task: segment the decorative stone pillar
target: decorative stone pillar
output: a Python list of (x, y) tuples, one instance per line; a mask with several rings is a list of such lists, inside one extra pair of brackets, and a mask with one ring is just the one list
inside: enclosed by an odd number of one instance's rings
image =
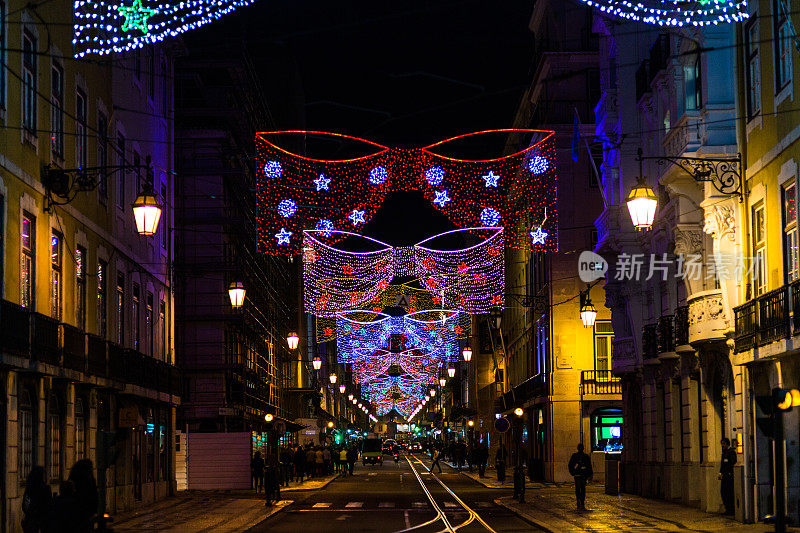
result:
[(709, 197), (701, 203), (705, 213), (705, 218), (703, 231), (713, 237), (713, 254), (719, 279), (725, 313), (728, 323), (732, 326), (732, 308), (738, 304), (738, 292), (739, 286), (749, 265), (745, 263), (745, 258), (741, 251), (736, 234), (737, 225), (736, 220), (735, 197), (717, 196)]

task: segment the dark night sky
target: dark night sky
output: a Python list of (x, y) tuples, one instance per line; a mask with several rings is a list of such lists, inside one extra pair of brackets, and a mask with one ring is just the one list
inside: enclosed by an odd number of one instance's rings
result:
[[(533, 38), (527, 27), (533, 2), (520, 0), (416, 0), (386, 1), (259, 0), (254, 4), (198, 31), (206, 42), (245, 42), (261, 77), (277, 129), (305, 129), (347, 133), (389, 145), (420, 146), (448, 137), (477, 130), (509, 127), (531, 74)], [(415, 194), (403, 193), (389, 198), (365, 232), (397, 245), (415, 242), (440, 230), (448, 229), (448, 223)], [(397, 220), (409, 222), (401, 226)]]

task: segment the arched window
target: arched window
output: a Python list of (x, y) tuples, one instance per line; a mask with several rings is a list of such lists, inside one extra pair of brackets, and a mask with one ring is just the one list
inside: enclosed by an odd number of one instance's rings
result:
[(615, 408), (605, 408), (594, 411), (591, 416), (591, 440), (592, 451), (621, 452), (622, 448), (622, 434), (623, 418), (621, 409)]
[(61, 437), (62, 423), (59, 403), (55, 394), (51, 394), (48, 402), (46, 423), (47, 433), (47, 470), (48, 476), (51, 481), (61, 481)]
[(86, 416), (84, 402), (82, 398), (78, 397), (75, 402), (75, 460), (77, 461), (86, 457)]
[(33, 467), (34, 457), (34, 414), (33, 405), (30, 392), (26, 390), (22, 390), (18, 403), (19, 433), (19, 473), (20, 479), (25, 480)]

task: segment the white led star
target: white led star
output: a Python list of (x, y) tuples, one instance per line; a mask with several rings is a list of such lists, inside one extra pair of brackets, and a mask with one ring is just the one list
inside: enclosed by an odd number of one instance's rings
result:
[(443, 209), (447, 203), (451, 200), (448, 195), (446, 189), (442, 191), (435, 191), (435, 198), (433, 201), (434, 203), (438, 203)]
[(329, 185), (332, 179), (326, 178), (324, 174), (320, 174), (318, 178), (314, 182), (316, 186), (316, 191), (325, 190), (329, 190)]
[(281, 228), (280, 232), (275, 234), (277, 241), (277, 245), (287, 244), (287, 246), (290, 242), (290, 238), (293, 232), (287, 231), (285, 228)]
[(485, 187), (498, 187), (498, 181), (501, 176), (497, 174), (495, 174), (491, 171), (486, 175), (482, 176), (485, 182)]
[(542, 231), (542, 227), (537, 227), (536, 230), (530, 232), (531, 237), (532, 241), (532, 244), (545, 244), (545, 240), (549, 233)]
[(364, 219), (365, 211), (361, 210), (354, 209), (348, 217), (351, 221), (354, 226), (356, 226), (360, 223), (365, 223), (365, 217)]

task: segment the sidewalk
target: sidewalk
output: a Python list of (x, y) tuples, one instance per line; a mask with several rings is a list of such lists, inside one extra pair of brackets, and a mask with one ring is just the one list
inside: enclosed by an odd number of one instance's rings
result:
[(526, 503), (520, 504), (509, 495), (498, 498), (494, 502), (511, 510), (528, 521), (552, 533), (577, 532), (646, 531), (650, 532), (671, 531), (686, 531), (738, 533), (771, 530), (771, 526), (760, 524), (743, 524), (717, 514), (706, 513), (694, 508), (655, 499), (651, 499), (625, 494), (614, 496), (606, 495), (599, 484), (587, 487), (586, 505), (589, 511), (577, 512), (574, 491), (571, 486), (532, 487), (529, 482), (525, 495)]
[(301, 483), (292, 483), (287, 487), (281, 487), (281, 494), (288, 491), (304, 491), (317, 490), (323, 488), (337, 478), (339, 474), (332, 474), (321, 477), (315, 477), (310, 479), (306, 479)]
[[(462, 468), (461, 474), (472, 479), (487, 488), (498, 489), (513, 490), (513, 468), (509, 471), (507, 471), (505, 481), (501, 483), (497, 479), (496, 473), (494, 469), (490, 471), (487, 467), (484, 478), (480, 478), (475, 468), (471, 474), (467, 468)], [(528, 479), (526, 482), (526, 488), (529, 490), (540, 488), (546, 488), (568, 486), (572, 487), (572, 483), (544, 482), (533, 482)]]

